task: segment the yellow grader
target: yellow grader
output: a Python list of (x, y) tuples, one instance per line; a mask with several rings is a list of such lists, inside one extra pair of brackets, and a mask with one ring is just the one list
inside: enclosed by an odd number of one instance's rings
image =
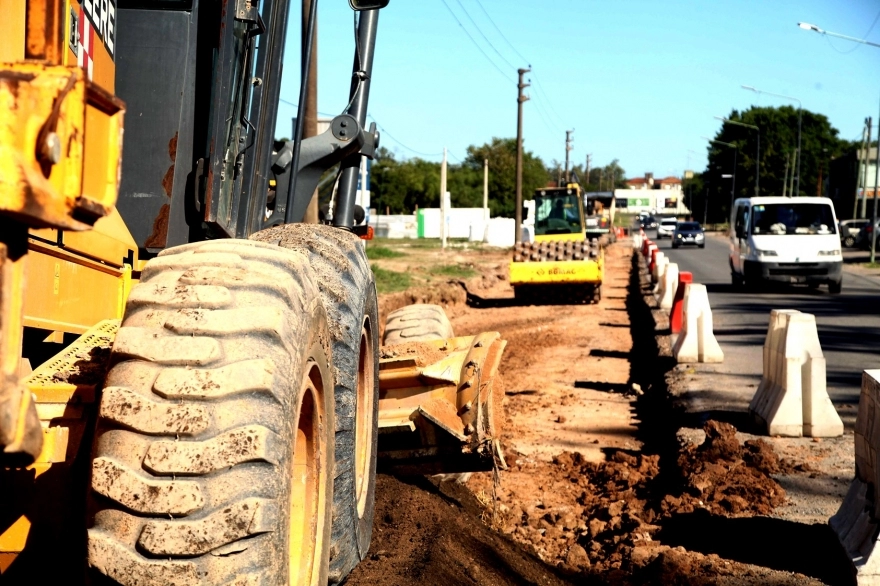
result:
[(538, 302), (550, 300), (569, 302), (597, 301), (601, 299), (601, 288), (604, 271), (604, 253), (597, 239), (587, 240), (583, 200), (579, 184), (570, 184), (563, 188), (545, 188), (536, 190), (534, 198), (534, 240), (530, 242), (520, 242), (515, 245), (510, 270), (510, 279), (516, 298), (528, 302)]
[[(389, 0), (349, 0), (356, 13), (354, 64), (348, 106), (321, 135), (303, 139), (301, 117), (292, 141), (275, 140), (290, 1), (281, 0), (0, 0), (0, 467), (0, 582), (33, 584), (216, 585), (339, 584), (366, 554), (371, 538), (377, 462), (388, 469), (415, 472), (459, 472), (492, 468), (498, 460), (499, 396), (494, 380), (505, 343), (496, 332), (454, 338), (450, 327), (437, 329), (437, 308), (409, 307), (389, 327), (395, 345), (380, 346), (375, 283), (363, 249), (368, 230), (355, 203), (358, 169), (377, 150), (378, 134), (365, 126), (379, 11)], [(321, 175), (339, 166), (332, 218), (319, 225), (301, 222)], [(311, 51), (317, 2), (312, 0), (305, 45)]]

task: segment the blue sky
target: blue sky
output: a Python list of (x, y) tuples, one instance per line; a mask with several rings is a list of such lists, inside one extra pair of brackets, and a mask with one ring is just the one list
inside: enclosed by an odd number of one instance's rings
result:
[[(547, 162), (564, 159), (565, 129), (575, 129), (572, 160), (582, 164), (589, 152), (595, 167), (617, 158), (630, 178), (652, 171), (656, 176), (679, 175), (688, 166), (699, 171), (706, 165), (706, 136), (712, 136), (722, 124), (712, 117), (754, 105), (775, 106), (792, 102), (740, 89), (742, 84), (799, 98), (805, 108), (826, 115), (845, 139), (859, 139), (865, 116), (880, 117), (880, 49), (822, 36), (795, 26), (801, 20), (827, 30), (864, 39), (880, 10), (879, 0), (617, 0), (547, 0), (543, 1), (493, 0), (475, 0), (393, 0), (381, 13), (369, 111), (384, 131), (382, 145), (401, 156), (439, 160), (444, 145), (449, 149), (451, 163), (465, 156), (467, 145), (487, 143), (491, 138), (516, 136), (516, 67), (532, 65), (530, 99), (524, 106), (524, 145)], [(333, 114), (341, 112), (347, 103), (353, 48), (353, 17), (346, 0), (319, 1), (319, 112)], [(294, 1), (285, 60), (283, 99), (297, 103), (299, 83), (299, 2)], [(282, 103), (278, 130), (284, 135), (296, 108)], [(484, 56), (449, 13), (453, 12), (495, 65)], [(880, 43), (879, 21), (866, 38)]]

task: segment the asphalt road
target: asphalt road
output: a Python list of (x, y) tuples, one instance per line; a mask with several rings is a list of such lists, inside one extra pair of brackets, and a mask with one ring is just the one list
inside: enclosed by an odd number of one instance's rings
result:
[[(728, 263), (728, 242), (725, 236), (707, 235), (706, 248), (687, 247), (672, 251), (670, 239), (655, 240), (671, 262), (677, 263), (680, 270), (693, 272), (695, 282), (707, 285), (713, 314), (715, 335), (725, 354), (725, 363), (717, 365), (701, 365), (693, 381), (691, 399), (708, 410), (719, 409), (740, 411), (746, 407), (760, 380), (762, 369), (762, 349), (771, 309), (795, 309), (816, 315), (819, 336), (826, 360), (828, 392), (847, 424), (851, 425), (856, 413), (863, 370), (880, 368), (880, 278), (857, 273), (845, 266), (842, 294), (830, 296), (825, 285), (816, 290), (803, 286), (785, 286), (757, 292), (733, 290)], [(845, 257), (852, 257), (853, 253), (845, 253)]]

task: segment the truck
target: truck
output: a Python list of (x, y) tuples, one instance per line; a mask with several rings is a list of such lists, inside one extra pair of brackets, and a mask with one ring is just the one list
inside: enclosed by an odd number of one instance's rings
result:
[(769, 282), (800, 284), (816, 287), (825, 284), (831, 294), (839, 294), (842, 289), (843, 261), (840, 238), (832, 200), (824, 197), (752, 197), (736, 199), (731, 212), (729, 238), (729, 260), (732, 283), (735, 287), (754, 287)]
[(542, 188), (535, 191), (534, 198), (534, 240), (530, 242), (520, 242), (515, 245), (512, 260), (509, 267), (510, 281), (516, 298), (526, 302), (542, 302), (557, 301), (578, 303), (587, 302), (598, 302), (601, 298), (601, 288), (604, 271), (604, 252), (598, 238), (588, 239), (587, 235), (582, 192), (578, 184), (573, 183), (561, 188)]
[[(0, 487), (0, 574), (10, 583), (217, 584), (339, 584), (365, 555), (370, 544), (378, 465), (390, 470), (463, 472), (499, 466), (500, 386), (494, 381), (505, 343), (497, 332), (400, 340), (380, 348), (376, 289), (363, 244), (371, 235), (355, 199), (361, 160), (375, 155), (380, 135), (366, 121), (379, 12), (389, 0), (349, 0), (356, 17), (351, 92), (339, 100), (344, 109), (320, 135), (303, 139), (302, 116), (291, 140), (275, 140), (290, 4), (289, 0), (235, 0), (16, 0), (4, 2), (0, 31), (0, 300)], [(322, 174), (338, 165), (335, 202), (322, 224), (302, 222)], [(303, 63), (309, 64), (318, 2), (312, 0)], [(430, 321), (415, 311), (404, 331), (424, 331)], [(304, 65), (298, 109), (303, 110), (308, 65)]]
[(614, 226), (616, 211), (616, 199), (613, 192), (588, 192), (584, 194), (585, 216), (585, 229), (587, 237), (592, 238), (600, 238), (604, 236), (613, 240), (615, 235)]

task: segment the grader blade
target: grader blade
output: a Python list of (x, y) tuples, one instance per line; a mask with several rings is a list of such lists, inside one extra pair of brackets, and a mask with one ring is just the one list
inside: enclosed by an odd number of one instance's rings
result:
[(497, 332), (485, 332), (478, 335), (386, 346), (380, 349), (379, 376), (380, 383), (378, 468), (383, 471), (424, 474), (465, 472), (489, 470), (500, 463), (503, 467), (499, 441), (503, 417), (501, 406), (503, 389), (497, 372), (506, 343)]

